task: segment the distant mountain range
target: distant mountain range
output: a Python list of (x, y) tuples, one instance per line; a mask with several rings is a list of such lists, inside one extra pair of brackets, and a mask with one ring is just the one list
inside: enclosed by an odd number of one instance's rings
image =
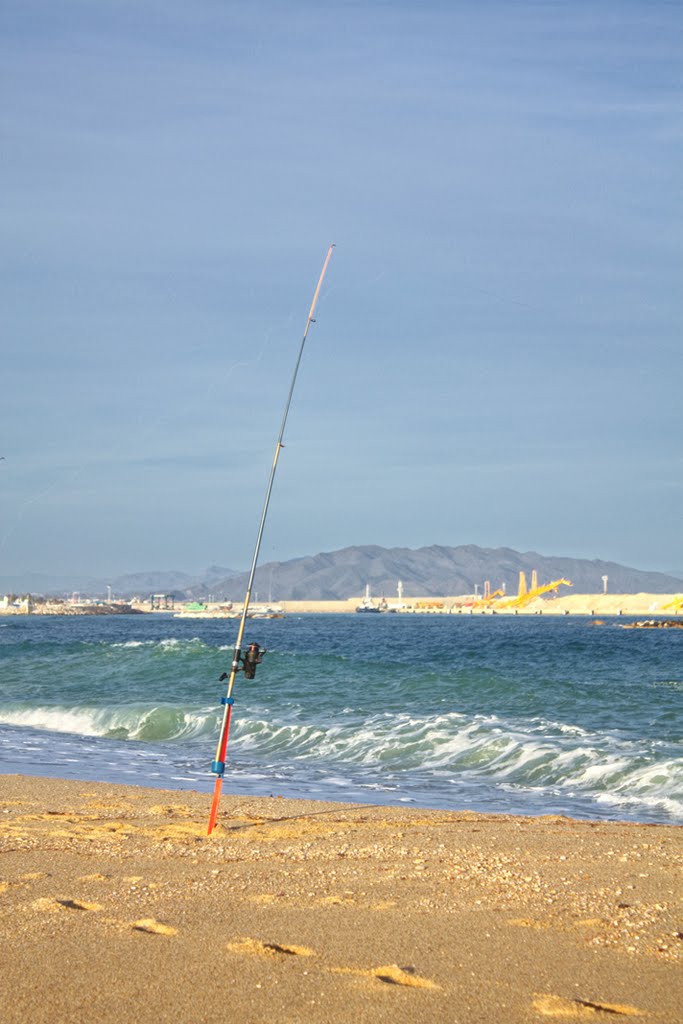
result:
[[(571, 580), (576, 593), (597, 593), (603, 590), (603, 575), (608, 575), (608, 590), (613, 593), (653, 592), (664, 593), (683, 591), (683, 579), (656, 572), (643, 571), (604, 561), (544, 556), (535, 552), (521, 553), (509, 548), (483, 548), (472, 545), (452, 547), (434, 545), (418, 549), (357, 546), (283, 562), (267, 563), (257, 570), (254, 589), (262, 602), (271, 596), (273, 600), (299, 599), (322, 600), (343, 599), (361, 594), (368, 583), (374, 596), (397, 594), (397, 581), (402, 580), (404, 596), (434, 596), (473, 593), (477, 585), (481, 592), (485, 580), (489, 580), (493, 591), (504, 582), (510, 595), (517, 592), (520, 571), (525, 571), (529, 585), (532, 571), (537, 569), (539, 584), (565, 577)], [(246, 573), (212, 582), (212, 590), (232, 600), (241, 600), (247, 581)]]
[(241, 576), (239, 571), (217, 566), (211, 566), (197, 577), (176, 571), (154, 571), (129, 574), (116, 578), (112, 583), (112, 589), (116, 594), (124, 596), (144, 596), (154, 593), (170, 593), (189, 597), (206, 596), (217, 586), (220, 591), (230, 579)]
[[(535, 552), (521, 553), (509, 548), (483, 548), (472, 545), (452, 547), (434, 545), (418, 549), (354, 546), (331, 552), (265, 564), (257, 570), (254, 591), (259, 600), (339, 600), (361, 595), (368, 584), (374, 596), (395, 596), (399, 579), (403, 582), (404, 596), (438, 596), (472, 593), (489, 579), (493, 591), (505, 583), (509, 595), (517, 592), (520, 571), (525, 571), (530, 586), (532, 570), (536, 569), (540, 584), (564, 577), (572, 581), (575, 593), (602, 593), (604, 575), (608, 576), (609, 593), (683, 593), (683, 577), (639, 570), (611, 562), (542, 555)], [(0, 592), (67, 593), (75, 591), (94, 596), (106, 596), (108, 584), (116, 597), (147, 596), (153, 593), (173, 594), (177, 599), (243, 599), (248, 574), (215, 565), (195, 576), (177, 571), (153, 571), (130, 574), (106, 581), (82, 577), (49, 577), (34, 573), (20, 578), (0, 577)]]

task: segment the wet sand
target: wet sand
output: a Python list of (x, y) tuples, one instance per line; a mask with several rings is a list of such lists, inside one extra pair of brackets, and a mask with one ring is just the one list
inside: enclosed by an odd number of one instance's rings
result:
[(0, 967), (4, 1022), (173, 1022), (234, 1021), (261, 1024), (312, 1022), (442, 1022), (613, 1021), (625, 1016), (665, 1024), (680, 1024), (683, 1002), (682, 829), (673, 827), (403, 809), (223, 795), (219, 824), (211, 837), (205, 836), (210, 797), (205, 794), (0, 775)]

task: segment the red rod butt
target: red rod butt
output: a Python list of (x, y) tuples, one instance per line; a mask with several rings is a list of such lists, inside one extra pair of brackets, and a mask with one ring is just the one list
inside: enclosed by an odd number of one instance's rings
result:
[(216, 823), (222, 787), (222, 777), (218, 777), (215, 782), (214, 794), (208, 824), (207, 835), (211, 835)]

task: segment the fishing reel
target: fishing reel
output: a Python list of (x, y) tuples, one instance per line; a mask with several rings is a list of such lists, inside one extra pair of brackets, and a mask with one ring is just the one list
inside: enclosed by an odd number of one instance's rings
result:
[[(235, 673), (242, 671), (246, 679), (254, 680), (257, 666), (262, 663), (263, 655), (268, 652), (265, 648), (261, 648), (257, 642), (251, 642), (244, 654), (237, 652), (232, 667)], [(229, 678), (229, 674), (225, 672), (219, 677), (219, 681), (223, 681)]]

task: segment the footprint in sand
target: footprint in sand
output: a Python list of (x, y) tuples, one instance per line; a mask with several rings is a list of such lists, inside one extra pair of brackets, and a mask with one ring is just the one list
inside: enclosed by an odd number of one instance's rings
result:
[(82, 911), (89, 911), (93, 912), (100, 911), (103, 909), (100, 904), (70, 899), (57, 899), (56, 902), (61, 906), (67, 909)]
[(174, 936), (178, 934), (178, 930), (172, 926), (159, 922), (152, 918), (146, 918), (133, 922), (130, 926), (133, 930), (152, 934), (156, 934), (168, 936)]
[[(346, 974), (378, 980), (386, 984), (425, 989), (438, 989), (439, 987), (435, 982), (417, 975), (413, 966), (400, 967), (394, 964), (370, 969), (338, 968), (330, 968), (331, 973)], [(233, 952), (248, 955), (268, 957), (282, 955), (312, 957), (316, 955), (314, 950), (302, 946), (272, 942), (263, 942), (249, 937), (226, 944), (227, 948)]]
[(429, 979), (421, 977), (415, 973), (415, 968), (411, 966), (401, 967), (394, 964), (368, 969), (342, 968), (331, 968), (332, 973), (347, 974), (366, 978), (375, 979), (387, 984), (424, 989), (440, 989), (439, 985)]
[(314, 951), (308, 947), (270, 942), (263, 942), (250, 938), (246, 938), (241, 940), (228, 943), (227, 947), (230, 951), (249, 955), (272, 956), (280, 954), (299, 956), (315, 956)]
[(536, 996), (533, 1002), (533, 1008), (539, 1015), (558, 1018), (577, 1019), (597, 1018), (609, 1015), (642, 1016), (644, 1012), (632, 1006), (598, 1001), (579, 999), (569, 999), (550, 994), (541, 994)]
[(413, 967), (401, 967), (397, 965), (387, 965), (389, 966), (375, 968), (370, 971), (371, 975), (384, 983), (426, 989), (436, 989), (440, 987), (437, 984), (429, 979), (424, 978), (417, 975)]
[(45, 897), (34, 900), (31, 905), (32, 909), (50, 913), (59, 912), (64, 909), (69, 910), (96, 912), (100, 911), (104, 908), (100, 904), (66, 898)]
[[(435, 982), (417, 975), (413, 966), (400, 967), (394, 964), (370, 969), (358, 969), (341, 967), (329, 969), (331, 973), (346, 974), (378, 980), (386, 984), (425, 989), (438, 989), (439, 987)], [(282, 955), (311, 957), (316, 955), (314, 950), (307, 947), (273, 942), (263, 942), (249, 937), (226, 944), (227, 948), (233, 952), (248, 955), (268, 957)]]

